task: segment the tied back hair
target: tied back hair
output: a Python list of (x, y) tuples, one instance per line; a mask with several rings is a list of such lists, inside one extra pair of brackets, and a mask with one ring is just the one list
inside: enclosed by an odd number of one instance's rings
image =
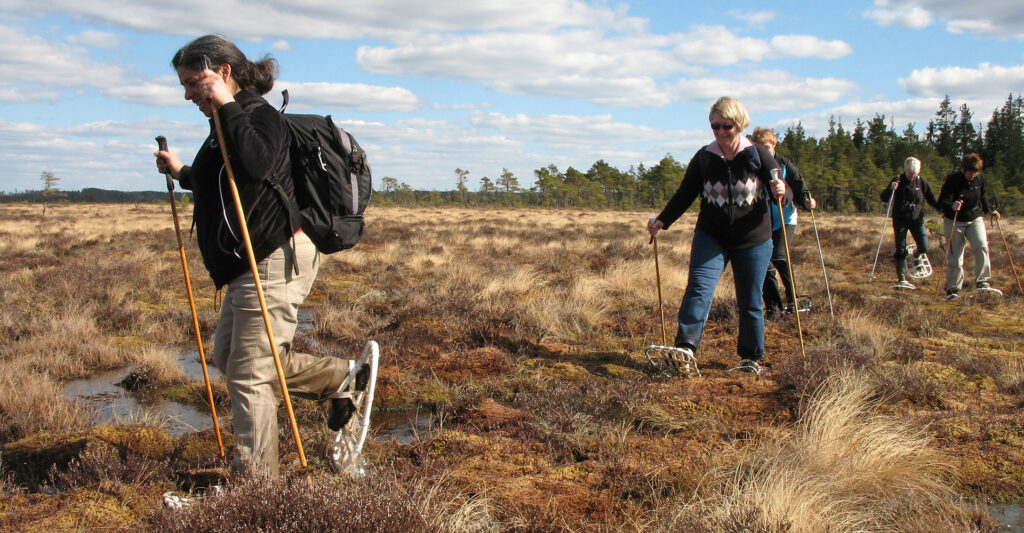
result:
[(197, 38), (179, 49), (172, 58), (171, 65), (176, 69), (181, 67), (198, 71), (203, 69), (203, 56), (209, 59), (211, 69), (226, 62), (231, 68), (231, 75), (242, 89), (264, 95), (272, 89), (277, 76), (278, 62), (268, 54), (256, 62), (249, 61), (241, 50), (234, 43), (220, 35), (212, 34)]

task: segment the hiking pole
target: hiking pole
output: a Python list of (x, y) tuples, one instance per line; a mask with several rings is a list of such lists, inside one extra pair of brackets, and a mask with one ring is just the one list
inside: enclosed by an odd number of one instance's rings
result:
[[(823, 255), (814, 215), (814, 209), (811, 209), (810, 212), (817, 246), (822, 269), (825, 287), (830, 310), (830, 316), (834, 321), (834, 313), (825, 264), (823, 259)], [(810, 199), (810, 193), (808, 190), (805, 194), (806, 199)]]
[(874, 274), (882, 243), (884, 239), (884, 232), (886, 223), (890, 215), (894, 197), (895, 197), (895, 190), (893, 190), (888, 205), (881, 232), (878, 246), (876, 250), (876, 254), (871, 273), (869, 276), (869, 282), (872, 282), (875, 276)]
[(1014, 276), (1020, 294), (1024, 297), (1024, 289), (1022, 289), (1021, 282), (1011, 255), (1007, 241), (999, 223), (999, 217), (993, 217), (996, 226), (999, 231)]
[[(186, 257), (174, 195), (174, 186), (170, 172), (166, 172), (165, 176), (178, 244), (188, 298), (199, 356), (203, 373), (213, 424), (221, 458), (225, 457), (225, 451), (219, 426), (204, 350)], [(160, 151), (168, 151), (167, 142), (165, 136), (157, 136), (156, 140)]]
[[(661, 329), (662, 345), (667, 345), (665, 323), (664, 319), (663, 306), (662, 292), (661, 288), (660, 271), (658, 252), (658, 240), (656, 236), (652, 236), (651, 241), (653, 244), (655, 263), (658, 300), (658, 307)], [(655, 217), (651, 217), (652, 221)]]
[[(794, 310), (794, 314), (796, 317), (801, 353), (801, 357), (806, 357), (801, 323), (799, 306), (797, 294), (796, 279), (794, 275), (793, 268), (787, 234), (784, 221), (781, 229), (790, 276)], [(776, 199), (780, 215), (780, 219), (783, 212), (782, 200), (783, 195), (779, 194)], [(772, 172), (776, 178), (777, 173)]]
[[(292, 406), (280, 357), (272, 328), (262, 287), (257, 263), (255, 259), (246, 221), (246, 217), (234, 177), (228, 154), (218, 110), (211, 102), (211, 108), (216, 132), (230, 188), (237, 213), (238, 219), (253, 277), (262, 314), (276, 369), (283, 398), (296, 444), (301, 466), (305, 468), (307, 464), (294, 412)], [(210, 69), (204, 56), (204, 70)]]
[[(682, 374), (689, 376), (695, 373), (697, 377), (701, 375), (694, 355), (692, 350), (673, 346), (668, 346), (665, 326), (658, 254), (657, 237), (652, 235), (650, 241), (654, 247), (654, 251), (658, 300), (658, 307), (661, 329), (662, 345), (650, 345), (645, 348), (644, 354), (653, 367), (659, 370), (663, 375)], [(654, 223), (657, 217), (651, 216), (649, 220), (649, 225)], [(662, 361), (660, 365), (655, 359)]]

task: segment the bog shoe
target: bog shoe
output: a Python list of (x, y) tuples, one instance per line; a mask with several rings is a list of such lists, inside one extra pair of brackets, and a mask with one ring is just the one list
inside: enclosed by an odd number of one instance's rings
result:
[(897, 284), (892, 287), (898, 289), (905, 289), (910, 290), (917, 289), (914, 285), (910, 283), (906, 280), (900, 280)]
[(762, 372), (762, 368), (756, 361), (748, 359), (741, 359), (738, 365), (728, 370), (728, 371), (733, 372), (733, 371), (746, 373), (759, 374)]
[(379, 347), (375, 341), (369, 341), (364, 348), (362, 355), (358, 360), (348, 362), (348, 372), (331, 403), (331, 408), (328, 415), (328, 426), (335, 434), (330, 450), (331, 459), (337, 472), (356, 477), (365, 475), (361, 452), (367, 436), (369, 427), (379, 359)]
[(959, 294), (955, 291), (951, 291), (947, 290), (946, 296), (946, 300), (951, 302), (956, 300), (959, 299)]
[[(327, 424), (329, 429), (336, 432), (341, 430), (358, 408), (350, 395), (331, 399), (328, 413)], [(358, 392), (365, 391), (370, 373), (370, 367), (365, 362), (361, 364), (357, 361), (350, 361), (348, 366), (353, 367), (359, 364), (359, 369), (350, 368), (347, 377), (343, 382), (343, 387), (339, 390), (339, 394), (345, 394), (344, 390), (349, 382), (354, 383), (354, 390)]]
[(990, 285), (987, 281), (977, 282), (977, 289), (986, 290), (991, 289)]

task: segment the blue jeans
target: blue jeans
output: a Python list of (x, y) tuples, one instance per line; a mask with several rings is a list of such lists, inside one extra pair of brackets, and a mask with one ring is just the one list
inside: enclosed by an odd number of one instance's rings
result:
[(764, 355), (764, 321), (761, 290), (773, 249), (771, 239), (751, 248), (739, 249), (725, 248), (714, 238), (698, 229), (694, 235), (691, 251), (688, 282), (679, 313), (679, 324), (675, 343), (676, 347), (686, 347), (696, 350), (699, 346), (703, 329), (709, 313), (716, 287), (727, 264), (732, 263), (739, 320), (737, 352), (741, 359), (760, 360)]
[(896, 250), (894, 256), (897, 261), (908, 256), (907, 245), (907, 232), (909, 231), (917, 245), (915, 255), (926, 254), (929, 250), (929, 243), (923, 217), (923, 216), (916, 220), (910, 221), (901, 220), (893, 218), (893, 226)]

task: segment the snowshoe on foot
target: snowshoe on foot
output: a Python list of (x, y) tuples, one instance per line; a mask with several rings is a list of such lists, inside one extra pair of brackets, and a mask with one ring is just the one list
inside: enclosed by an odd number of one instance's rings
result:
[(916, 289), (916, 286), (910, 283), (906, 280), (900, 280), (897, 284), (892, 286), (893, 289), (906, 290), (912, 290)]
[(926, 278), (932, 275), (933, 270), (929, 260), (927, 254), (922, 254), (915, 257), (914, 265), (908, 275), (913, 279), (918, 280)]
[(369, 341), (365, 346), (360, 359), (349, 362), (349, 371), (339, 390), (338, 398), (332, 399), (332, 405), (328, 418), (329, 428), (333, 430), (332, 424), (340, 424), (331, 446), (331, 458), (337, 472), (359, 477), (365, 473), (362, 465), (361, 452), (364, 445), (369, 427), (379, 360), (379, 345), (374, 341)]
[(980, 294), (989, 294), (999, 296), (1003, 295), (1002, 291), (991, 287), (988, 282), (979, 282), (974, 292)]
[(691, 377), (695, 375), (699, 377), (700, 372), (692, 349), (683, 347), (672, 347), (656, 345), (650, 345), (644, 351), (644, 355), (659, 374), (666, 377), (677, 376)]

